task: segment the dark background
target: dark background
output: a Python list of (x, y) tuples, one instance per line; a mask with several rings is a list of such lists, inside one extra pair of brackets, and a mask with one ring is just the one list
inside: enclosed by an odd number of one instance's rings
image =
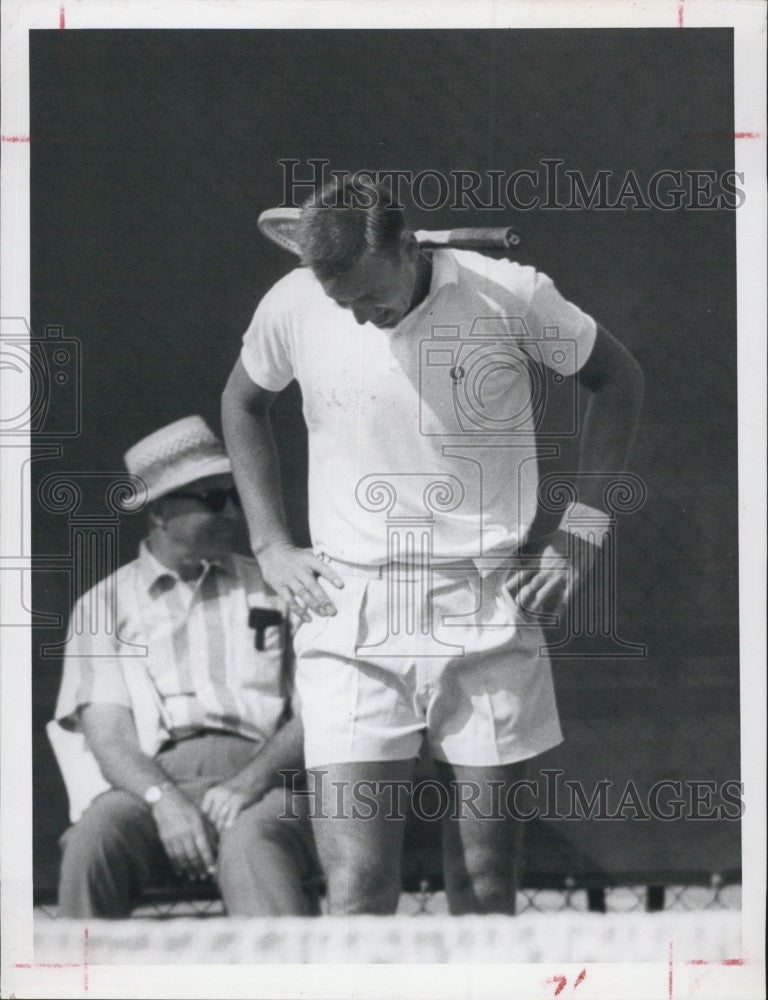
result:
[[(50, 473), (115, 473), (128, 446), (167, 422), (198, 411), (218, 430), (220, 393), (259, 297), (296, 261), (257, 233), (257, 215), (282, 200), (280, 158), (326, 157), (337, 169), (536, 170), (542, 157), (558, 157), (590, 179), (597, 170), (634, 171), (642, 181), (663, 168), (725, 171), (733, 167), (732, 132), (732, 32), (724, 30), (542, 31), (92, 31), (31, 31), (31, 215), (32, 329), (37, 338), (52, 324), (80, 343), (79, 389), (82, 406), (80, 433), (73, 422), (73, 396), (57, 389), (39, 435), (32, 490)], [(645, 789), (656, 779), (725, 780), (739, 777), (735, 256), (734, 211), (552, 211), (412, 212), (414, 229), (474, 223), (516, 225), (524, 240), (517, 258), (553, 276), (563, 294), (593, 315), (634, 352), (646, 375), (646, 400), (631, 468), (648, 486), (643, 510), (619, 519), (618, 633), (624, 640), (647, 644), (646, 658), (569, 659), (554, 664), (566, 744), (540, 761), (592, 786), (600, 778)], [(528, 877), (594, 876), (598, 880), (730, 877), (740, 867), (737, 822), (558, 822), (530, 827)], [(61, 618), (34, 632), (35, 875), (38, 888), (55, 885), (58, 836), (66, 824), (65, 794), (43, 732), (59, 687), (60, 661), (40, 648), (66, 638), (66, 613), (85, 583), (66, 571), (39, 570), (34, 578), (34, 612)], [(295, 386), (278, 403), (277, 422), (290, 515), (298, 538), (306, 539), (305, 438)], [(33, 494), (33, 545), (37, 557), (70, 554), (72, 517), (42, 508)], [(143, 527), (141, 514), (121, 518), (119, 562), (133, 558)], [(86, 501), (96, 513), (103, 491), (94, 477), (85, 482)], [(60, 457), (44, 457), (43, 444), (62, 444)]]

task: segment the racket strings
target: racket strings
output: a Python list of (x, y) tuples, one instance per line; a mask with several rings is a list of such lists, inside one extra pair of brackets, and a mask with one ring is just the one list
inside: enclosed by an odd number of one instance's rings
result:
[[(414, 233), (417, 242), (424, 248), (450, 247), (483, 250), (515, 250), (519, 245), (520, 237), (509, 227), (485, 228), (481, 227), (436, 231), (419, 230)], [(301, 210), (297, 208), (274, 208), (263, 211), (259, 217), (257, 224), (261, 233), (273, 242), (294, 255), (301, 257), (301, 251), (296, 238), (296, 230)]]
[(284, 208), (286, 209), (268, 209), (260, 214), (257, 224), (262, 234), (275, 243), (295, 255), (301, 256), (301, 252), (298, 244), (295, 239), (296, 229), (299, 217), (299, 209)]

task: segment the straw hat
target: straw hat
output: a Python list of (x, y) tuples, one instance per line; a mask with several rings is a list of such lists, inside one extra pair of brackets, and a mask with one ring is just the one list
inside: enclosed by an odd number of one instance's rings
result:
[(125, 453), (124, 462), (129, 472), (143, 480), (147, 488), (146, 502), (151, 502), (185, 485), (208, 476), (231, 473), (231, 463), (225, 452), (222, 444), (199, 415), (193, 415), (174, 422), (142, 439)]

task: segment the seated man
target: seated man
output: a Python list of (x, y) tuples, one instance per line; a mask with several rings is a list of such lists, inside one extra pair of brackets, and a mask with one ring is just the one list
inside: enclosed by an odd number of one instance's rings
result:
[[(241, 514), (224, 448), (199, 416), (181, 419), (144, 439), (125, 454), (126, 467), (147, 485), (149, 530), (136, 559), (81, 597), (74, 607), (55, 719), (48, 728), (70, 795), (72, 827), (64, 834), (59, 894), (59, 915), (73, 918), (129, 916), (143, 888), (177, 878), (217, 880), (227, 913), (240, 916), (308, 914), (317, 910), (307, 883), (316, 867), (304, 798), (289, 803), (279, 770), (302, 768), (302, 724), (291, 712), (285, 627), (281, 602), (266, 585), (255, 562), (230, 552)], [(254, 609), (257, 636), (249, 628), (249, 607)], [(99, 609), (114, 608), (113, 627)]]

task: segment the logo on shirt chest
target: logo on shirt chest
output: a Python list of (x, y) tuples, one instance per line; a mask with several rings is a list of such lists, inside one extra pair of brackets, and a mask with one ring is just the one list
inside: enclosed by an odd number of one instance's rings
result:
[[(457, 326), (434, 326), (430, 337), (420, 343), (419, 393), (420, 399), (420, 428), (423, 435), (531, 435), (537, 429), (546, 401), (549, 382), (554, 379), (562, 384), (564, 376), (544, 371), (544, 354), (521, 320), (502, 317), (484, 319), (476, 319), (468, 332)], [(566, 369), (571, 359), (568, 342), (562, 345), (558, 342), (548, 353), (548, 365)]]
[(420, 429), (423, 434), (432, 435), (508, 433), (532, 430), (537, 401), (529, 373), (530, 362), (522, 349), (511, 340), (459, 338), (457, 328), (435, 328), (432, 337), (421, 342), (420, 371)]

